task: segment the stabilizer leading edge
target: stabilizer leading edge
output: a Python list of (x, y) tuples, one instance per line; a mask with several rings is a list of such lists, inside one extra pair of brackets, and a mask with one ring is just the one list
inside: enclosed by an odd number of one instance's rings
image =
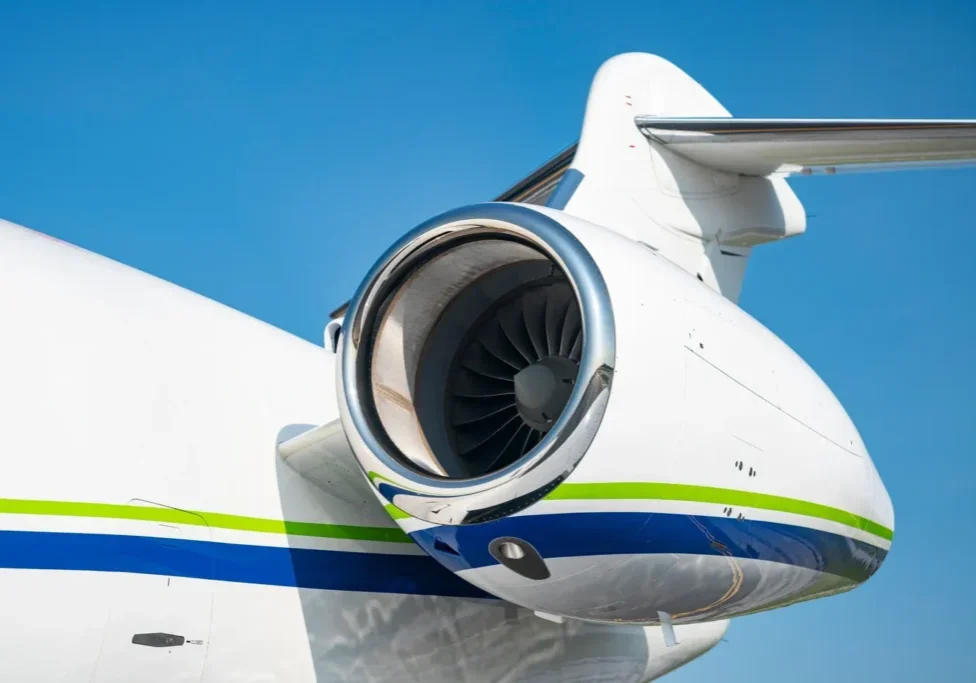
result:
[(976, 120), (792, 119), (664, 118), (653, 116), (638, 116), (635, 121), (648, 138), (706, 167), (725, 172), (747, 175), (805, 175), (844, 172), (972, 165), (976, 160)]

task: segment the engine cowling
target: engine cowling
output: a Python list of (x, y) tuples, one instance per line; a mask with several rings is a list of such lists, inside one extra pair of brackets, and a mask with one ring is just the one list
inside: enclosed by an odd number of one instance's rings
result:
[(359, 437), (353, 445), (358, 459), (383, 497), (408, 515), (433, 524), (462, 525), (487, 522), (518, 512), (547, 494), (569, 475), (586, 452), (606, 409), (615, 358), (615, 331), (609, 294), (596, 263), (577, 238), (550, 216), (517, 205), (489, 204), (447, 213), (414, 230), (383, 256), (352, 301), (344, 323), (339, 378), (346, 432)]
[[(886, 549), (851, 537), (780, 524), (785, 497), (751, 493), (771, 484), (743, 469), (742, 440), (730, 426), (728, 442), (705, 439), (721, 435), (732, 405), (760, 396), (751, 375), (735, 380), (735, 367), (758, 368), (805, 387), (820, 431), (788, 433), (782, 442), (802, 450), (825, 436), (863, 448), (846, 414), (816, 375), (760, 324), (642, 244), (557, 210), (494, 202), (453, 210), (422, 224), (391, 247), (369, 272), (347, 309), (339, 342), (337, 382), (343, 427), (361, 467), (399, 525), (440, 564), (491, 594), (538, 612), (602, 622), (655, 623), (670, 614), (676, 623), (716, 619), (849, 589), (871, 576)], [(842, 496), (856, 528), (872, 514), (877, 476), (864, 452), (864, 459), (838, 457), (823, 495)], [(738, 365), (707, 356), (718, 324), (726, 349), (739, 344), (760, 358)], [(758, 406), (751, 417), (768, 433), (784, 435), (800, 418)], [(817, 460), (791, 462), (790, 479), (776, 482), (782, 492), (808, 467), (823, 481), (824, 454)], [(734, 465), (742, 490), (725, 489)], [(742, 510), (763, 519), (763, 526), (747, 524)], [(764, 470), (775, 465), (757, 458), (749, 461)], [(753, 510), (744, 496), (761, 503)]]

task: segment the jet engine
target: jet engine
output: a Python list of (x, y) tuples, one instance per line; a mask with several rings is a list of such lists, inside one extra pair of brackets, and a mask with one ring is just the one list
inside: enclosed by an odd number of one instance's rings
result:
[[(488, 593), (544, 614), (605, 622), (666, 623), (717, 619), (805, 597), (846, 590), (867, 577), (851, 556), (871, 557), (876, 548), (831, 534), (814, 538), (807, 528), (782, 525), (772, 508), (788, 498), (750, 494), (773, 480), (753, 478), (756, 470), (772, 476), (774, 461), (762, 461), (758, 444), (749, 454), (741, 433), (722, 433), (732, 411), (745, 409), (753, 423), (774, 425), (762, 432), (788, 437), (791, 447), (804, 449), (809, 435), (795, 430), (795, 419), (757, 404), (749, 373), (758, 368), (806, 386), (822, 407), (831, 395), (794, 353), (734, 305), (645, 246), (618, 233), (550, 208), (491, 202), (450, 211), (419, 226), (392, 246), (371, 269), (346, 310), (337, 349), (339, 406), (343, 428), (359, 464), (387, 509), (407, 533), (440, 563)], [(862, 470), (837, 471), (839, 486), (861, 486)], [(736, 364), (735, 349), (757, 350)], [(744, 514), (763, 519), (763, 525), (747, 523)], [(844, 467), (864, 466), (849, 456)], [(841, 426), (850, 425), (838, 403)]]
[[(615, 359), (615, 332), (610, 295), (597, 263), (578, 238), (550, 215), (518, 205), (490, 204), (460, 210), (438, 217), (410, 233), (381, 259), (351, 303), (344, 326), (339, 377), (344, 423), (360, 462), (383, 497), (407, 514), (433, 524), (462, 525), (486, 522), (524, 510), (551, 491), (572, 472), (589, 447), (607, 407)], [(591, 227), (594, 239), (617, 242), (613, 234)]]

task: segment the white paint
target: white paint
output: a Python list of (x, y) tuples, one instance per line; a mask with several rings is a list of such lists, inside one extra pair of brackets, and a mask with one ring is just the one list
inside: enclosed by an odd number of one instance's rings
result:
[[(610, 290), (617, 330), (617, 363), (609, 407), (591, 450), (601, 457), (585, 457), (569, 482), (636, 481), (688, 483), (776, 494), (839, 508), (869, 518), (892, 529), (894, 521), (888, 510), (873, 510), (873, 480), (877, 475), (855, 426), (833, 393), (804, 361), (758, 321), (726, 299), (651, 252), (634, 249), (629, 240), (571, 217), (560, 217), (600, 262), (614, 266), (601, 269)], [(733, 471), (728, 445), (755, 452), (763, 476), (750, 479)], [(557, 217), (558, 211), (538, 209)]]
[(702, 121), (697, 130), (668, 131), (659, 119), (645, 118), (639, 121), (645, 133), (674, 152), (707, 168), (725, 173), (758, 176), (828, 174), (899, 169), (914, 167), (954, 167), (970, 165), (976, 160), (976, 120), (794, 119), (737, 119), (738, 123), (753, 125), (760, 130), (753, 132), (722, 133), (710, 120)]
[[(82, 502), (170, 509), (166, 522), (65, 515), (1, 513), (0, 531), (135, 537), (375, 554), (391, 562), (419, 558), (416, 546), (379, 541), (288, 535), (212, 525), (222, 515), (323, 524), (399, 528), (362, 485), (335, 429), (316, 432), (306, 447), (277, 446), (309, 425), (324, 425), (337, 419), (332, 323), (322, 349), (173, 285), (42, 235), (0, 221), (0, 410), (4, 452), (0, 499)], [(810, 569), (765, 561), (661, 554), (564, 557), (549, 562), (553, 581), (528, 583), (500, 564), (460, 573), (465, 579), (513, 602), (282, 587), (159, 574), (1, 568), (0, 679), (23, 681), (304, 681), (603, 680), (648, 681), (702, 654), (721, 640), (732, 614), (789, 599), (851, 589), (851, 582)], [(728, 116), (728, 112), (691, 78), (661, 58), (631, 53), (609, 60), (594, 78), (575, 166), (586, 178), (563, 212), (543, 209), (573, 232), (597, 261), (610, 291), (616, 324), (617, 360), (611, 398), (598, 434), (568, 483), (661, 482), (725, 488), (789, 497), (846, 510), (893, 529), (892, 503), (852, 421), (827, 387), (795, 353), (735, 305), (751, 246), (804, 232), (803, 209), (782, 179), (741, 177), (699, 165), (648, 139), (633, 125), (633, 116)], [(729, 572), (748, 589), (750, 604), (718, 603), (708, 614), (673, 611), (676, 643), (667, 648), (659, 627), (593, 624), (611, 612), (661, 613), (655, 592), (638, 593), (648, 575), (677, 601), (701, 597), (701, 577), (709, 588), (723, 587)], [(717, 505), (676, 501), (544, 501), (524, 515), (601, 509), (719, 516)], [(889, 546), (870, 532), (786, 512), (749, 510), (757, 518), (842, 534), (858, 556), (854, 540)], [(133, 633), (176, 632), (194, 642), (170, 649), (133, 646)], [(746, 459), (761, 475), (748, 478), (730, 462)], [(433, 527), (407, 518), (399, 523), (408, 531)], [(557, 624), (534, 616), (532, 610), (556, 617)]]
[[(123, 504), (138, 499), (176, 508), (299, 521), (397, 528), (380, 506), (332, 495), (288, 466), (277, 453), (278, 434), (289, 425), (323, 424), (335, 418), (332, 354), (199, 296), (109, 260), (8, 223), (0, 222), (0, 315), (8, 332), (0, 337), (0, 410), (5, 452), (0, 498)], [(612, 632), (582, 623), (551, 624), (524, 612), (508, 621), (502, 604), (480, 600), (316, 590), (126, 573), (0, 569), (0, 599), (6, 617), (0, 624), (0, 680), (35, 681), (312, 681), (317, 680), (420, 681), (494, 680), (517, 671), (519, 680), (551, 681), (577, 675), (594, 680), (647, 681), (663, 672), (641, 627), (623, 627)], [(223, 543), (326, 549), (416, 556), (422, 552), (412, 545), (282, 535), (185, 524), (70, 516), (0, 514), (0, 530), (210, 539)], [(202, 643), (159, 649), (131, 645), (133, 633), (173, 632)], [(721, 638), (712, 625), (678, 627), (703, 632), (699, 644), (666, 661), (672, 667), (701, 655)], [(298, 466), (317, 468), (313, 459)]]
[(630, 239), (649, 244), (670, 260), (734, 302), (738, 298), (751, 246), (805, 232), (805, 212), (783, 178), (745, 177), (706, 168), (645, 137), (633, 122), (637, 114), (670, 117), (730, 117), (729, 112), (697, 82), (673, 64), (655, 55), (629, 52), (612, 58), (601, 66), (590, 89), (580, 141), (571, 167), (583, 173), (584, 180), (565, 208), (565, 212), (611, 228)]

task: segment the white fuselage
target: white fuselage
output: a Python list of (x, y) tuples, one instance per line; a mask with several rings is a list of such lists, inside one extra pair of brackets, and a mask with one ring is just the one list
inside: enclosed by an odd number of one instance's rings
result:
[[(681, 571), (690, 578), (686, 593), (671, 595), (665, 610), (690, 623), (676, 627), (680, 647), (665, 649), (658, 629), (549, 621), (485, 595), (477, 587), (521, 591), (498, 566), (457, 567), (458, 579), (419, 548), (433, 542), (432, 525), (398, 526), (372, 498), (324, 494), (276, 456), (281, 433), (337, 419), (333, 354), (174, 285), (42, 235), (0, 221), (0, 430), (5, 448), (0, 486), (0, 602), (4, 607), (0, 681), (258, 681), (648, 680), (707, 650), (722, 636), (726, 617), (854, 587), (877, 569), (890, 543), (893, 515), (889, 499), (850, 419), (818, 377), (775, 337), (734, 306), (684, 274), (665, 266), (644, 277), (673, 279), (671, 312), (687, 326), (687, 338), (655, 348), (632, 335), (618, 349), (618, 374), (636, 371), (640, 353), (659, 354), (653, 387), (620, 381), (611, 400), (628, 409), (608, 413), (597, 439), (563, 492), (510, 518), (530, 535), (544, 518), (603, 515), (593, 534), (627, 513), (652, 513), (658, 521), (607, 554), (562, 552), (553, 562), (554, 574), (570, 576), (624, 565), (647, 574), (646, 594), (654, 597), (656, 577)], [(636, 420), (657, 437), (620, 472), (608, 473), (599, 458)], [(627, 481), (660, 482), (636, 493), (625, 490)], [(681, 536), (686, 526), (702, 532), (694, 543)]]
[[(0, 426), (4, 447), (0, 494), (0, 643), (0, 681), (337, 681), (578, 680), (649, 680), (714, 646), (727, 623), (678, 626), (679, 647), (666, 650), (656, 629), (614, 628), (578, 622), (556, 624), (482, 595), (449, 573), (405, 537), (378, 504), (325, 495), (282, 463), (275, 450), (278, 433), (292, 424), (321, 424), (337, 417), (331, 353), (171, 284), (43, 235), (0, 221)], [(132, 643), (137, 634), (182, 635), (181, 647), (152, 647)], [(286, 530), (281, 520), (307, 524)]]

